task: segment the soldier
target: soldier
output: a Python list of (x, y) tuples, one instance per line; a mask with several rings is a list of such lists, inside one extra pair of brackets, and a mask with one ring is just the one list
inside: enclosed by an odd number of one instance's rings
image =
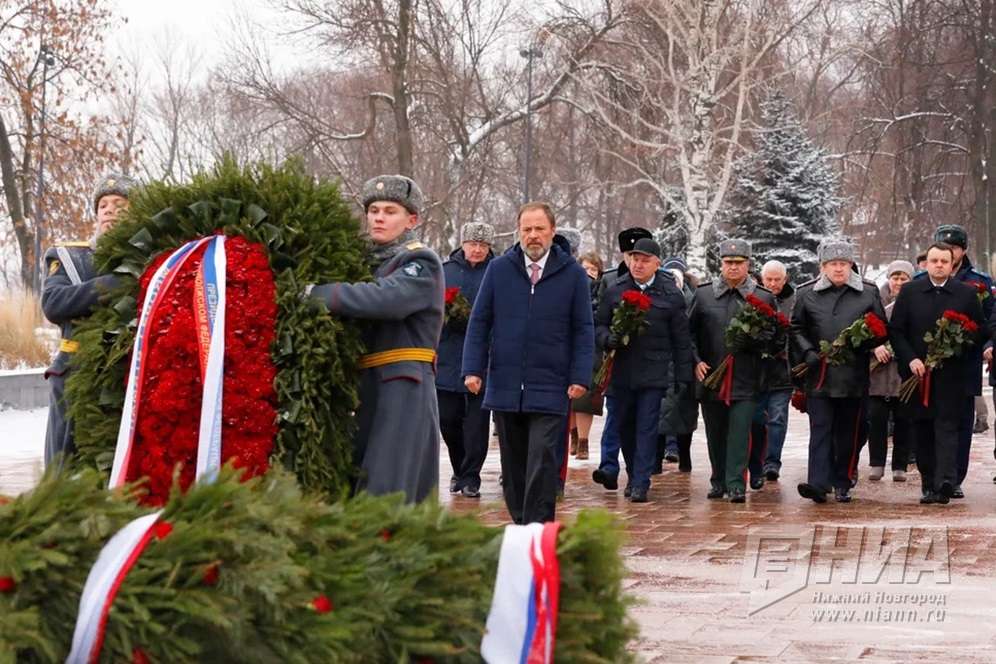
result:
[(746, 240), (725, 240), (718, 246), (722, 264), (720, 280), (706, 281), (697, 287), (689, 315), (695, 362), (695, 376), (698, 381), (697, 390), (704, 420), (712, 473), (708, 499), (720, 499), (728, 494), (731, 502), (742, 503), (747, 499), (745, 477), (749, 455), (751, 422), (759, 394), (764, 388), (766, 364), (759, 353), (750, 351), (740, 352), (734, 355), (731, 398), (729, 406), (713, 391), (701, 384), (708, 374), (721, 363), (728, 353), (724, 336), (729, 322), (744, 306), (746, 297), (752, 294), (774, 308), (777, 304), (771, 293), (757, 283), (749, 274), (751, 247)]
[[(630, 480), (631, 502), (647, 503), (653, 468), (656, 460), (658, 422), (661, 403), (668, 388), (678, 386), (678, 392), (690, 391), (693, 377), (692, 360), (684, 298), (674, 281), (661, 271), (660, 247), (652, 238), (639, 239), (630, 253), (630, 273), (619, 278), (609, 287), (600, 303), (596, 317), (596, 342), (602, 348), (616, 351), (609, 389), (618, 410), (614, 420), (617, 431), (612, 434), (623, 442), (623, 446), (634, 450), (634, 466)], [(626, 291), (638, 290), (651, 298), (652, 304), (646, 316), (646, 328), (625, 346), (611, 328), (614, 309), (619, 305)]]
[(820, 353), (820, 341), (832, 342), (846, 328), (869, 312), (885, 322), (885, 314), (878, 288), (874, 283), (865, 281), (853, 270), (855, 249), (847, 239), (831, 239), (819, 245), (822, 276), (799, 286), (792, 318), (791, 346), (794, 362), (805, 362), (808, 367), (805, 377), (808, 415), (810, 420), (810, 438), (807, 482), (798, 485), (799, 494), (818, 503), (826, 503), (826, 494), (832, 489), (838, 502), (851, 502), (850, 490), (854, 474), (862, 424), (869, 386), (870, 350), (886, 342), (884, 338), (873, 340), (855, 352), (851, 361), (835, 366), (825, 366)]
[(364, 336), (369, 353), (360, 359), (361, 372), (354, 453), (362, 472), (357, 488), (377, 495), (403, 491), (408, 502), (422, 502), (438, 485), (439, 425), (434, 366), (444, 313), (444, 276), (439, 256), (416, 239), (413, 232), (424, 197), (417, 184), (407, 176), (383, 174), (366, 182), (361, 193), (371, 247), (375, 280), (363, 283), (335, 283), (308, 286), (304, 293), (323, 302), (332, 314), (370, 321)]
[(62, 337), (58, 353), (45, 374), (51, 389), (50, 406), (44, 454), (46, 466), (73, 454), (75, 449), (72, 427), (67, 418), (68, 407), (64, 392), (71, 357), (78, 349), (78, 343), (72, 339), (73, 328), (72, 321), (90, 315), (101, 293), (111, 289), (116, 285), (116, 278), (111, 275), (97, 276), (92, 261), (94, 247), (98, 238), (114, 225), (122, 211), (127, 209), (129, 192), (137, 183), (126, 175), (111, 173), (100, 179), (91, 198), (96, 219), (93, 236), (86, 242), (64, 242), (47, 250), (44, 256), (46, 274), (42, 294), (42, 309), (46, 319), (60, 327)]
[[(985, 289), (991, 295), (993, 291), (993, 282), (990, 276), (975, 269), (967, 255), (968, 237), (964, 228), (958, 225), (948, 224), (939, 226), (934, 233), (933, 241), (950, 245), (954, 254), (954, 261), (952, 279), (967, 283), (973, 287)], [(966, 399), (959, 403), (960, 413), (958, 421), (957, 478), (951, 498), (960, 499), (965, 497), (961, 486), (967, 474), (969, 463), (973, 431), (975, 423), (975, 399)], [(971, 377), (975, 397), (982, 395), (982, 378), (983, 344), (977, 344), (972, 350), (975, 369)], [(987, 297), (982, 303), (985, 320), (989, 321), (993, 313), (994, 297)], [(928, 272), (924, 271), (917, 274), (915, 279), (926, 279)]]

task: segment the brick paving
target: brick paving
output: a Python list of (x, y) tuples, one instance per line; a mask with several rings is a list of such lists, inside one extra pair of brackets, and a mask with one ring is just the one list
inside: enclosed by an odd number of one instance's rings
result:
[[(707, 500), (709, 465), (701, 422), (692, 445), (693, 471), (679, 474), (675, 464), (667, 464), (663, 475), (654, 477), (648, 505), (630, 504), (619, 492), (609, 492), (592, 483), (589, 475), (598, 465), (598, 444), (590, 461), (571, 460), (565, 497), (557, 516), (568, 520), (582, 508), (607, 508), (618, 515), (629, 537), (623, 552), (629, 573), (625, 586), (640, 602), (631, 612), (641, 628), (635, 651), (647, 662), (996, 662), (996, 492), (992, 431), (975, 436), (971, 470), (964, 486), (967, 498), (944, 506), (919, 506), (919, 475), (912, 468), (906, 483), (893, 483), (890, 471), (880, 483), (867, 481), (867, 450), (862, 454), (861, 476), (852, 503), (817, 505), (798, 496), (795, 486), (805, 479), (808, 433), (806, 416), (792, 411), (781, 480), (749, 493), (746, 505)], [(499, 455), (495, 439), (484, 470), (481, 501), (447, 495), (448, 462), (442, 454), (440, 496), (456, 511), (475, 511), (488, 523), (508, 522), (498, 485)], [(599, 439), (602, 419), (598, 418), (591, 438)]]
[[(976, 436), (965, 500), (942, 506), (919, 506), (919, 477), (914, 469), (905, 484), (861, 479), (850, 505), (816, 505), (797, 496), (795, 487), (805, 476), (808, 427), (805, 417), (792, 411), (781, 481), (749, 493), (746, 505), (706, 500), (710, 469), (701, 425), (692, 445), (693, 471), (686, 475), (668, 463), (663, 475), (654, 477), (648, 505), (635, 505), (591, 482), (590, 474), (598, 465), (598, 444), (594, 444), (590, 461), (571, 460), (565, 497), (558, 516), (568, 520), (582, 508), (605, 508), (617, 514), (629, 538), (622, 552), (629, 572), (625, 587), (639, 602), (631, 611), (641, 630), (633, 648), (641, 660), (654, 663), (805, 662), (996, 662), (996, 492), (992, 432)], [(477, 512), (484, 521), (498, 525), (508, 522), (498, 485), (499, 453), (493, 438), (479, 501), (450, 496), (445, 486), (450, 474), (445, 450), (441, 455), (441, 497), (453, 510)], [(28, 450), (0, 447), (0, 493), (17, 493), (37, 481), (41, 444)], [(44, 431), (44, 417), (36, 412), (19, 432), (34, 437)], [(591, 438), (598, 441), (602, 420), (598, 418)], [(867, 477), (867, 452), (863, 453), (861, 473)]]

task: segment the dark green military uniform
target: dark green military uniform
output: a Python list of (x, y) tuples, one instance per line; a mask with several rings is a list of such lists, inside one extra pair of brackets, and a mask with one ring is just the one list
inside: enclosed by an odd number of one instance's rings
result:
[(51, 387), (50, 407), (44, 455), (46, 467), (61, 455), (69, 455), (75, 452), (71, 425), (67, 418), (67, 407), (64, 391), (71, 355), (77, 351), (77, 342), (72, 339), (73, 320), (88, 316), (96, 303), (101, 292), (114, 286), (115, 278), (111, 275), (97, 276), (93, 267), (92, 258), (93, 251), (89, 244), (84, 242), (69, 242), (49, 249), (44, 256), (46, 272), (42, 295), (42, 309), (47, 319), (60, 327), (62, 338), (59, 351), (45, 375)]

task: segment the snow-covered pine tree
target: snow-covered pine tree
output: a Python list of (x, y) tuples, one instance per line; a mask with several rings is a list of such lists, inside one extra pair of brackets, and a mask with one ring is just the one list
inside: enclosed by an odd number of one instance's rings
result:
[(836, 216), (841, 205), (838, 176), (829, 163), (827, 153), (810, 140), (801, 124), (791, 103), (781, 91), (772, 89), (761, 103), (761, 121), (756, 133), (756, 150), (742, 157), (735, 166), (735, 183), (730, 195), (729, 236), (749, 239), (752, 243), (755, 267), (759, 268), (767, 260), (779, 260), (787, 266), (790, 278), (796, 282), (815, 277), (819, 270), (817, 251), (821, 239), (837, 231)]

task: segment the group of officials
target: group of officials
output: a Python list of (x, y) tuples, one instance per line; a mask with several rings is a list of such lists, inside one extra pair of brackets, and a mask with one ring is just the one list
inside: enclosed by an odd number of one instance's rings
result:
[[(886, 304), (878, 287), (858, 276), (854, 246), (844, 239), (827, 240), (819, 247), (820, 277), (793, 288), (785, 265), (771, 261), (753, 277), (750, 242), (733, 238), (720, 243), (721, 270), (717, 279), (697, 284), (679, 259), (664, 260), (649, 230), (631, 227), (620, 234), (621, 265), (594, 280), (576, 259), (579, 233), (559, 228), (549, 205), (529, 202), (518, 211), (516, 245), (500, 255), (493, 253), (495, 231), (485, 223), (468, 223), (461, 228), (460, 247), (444, 262), (414, 237), (423, 202), (418, 184), (403, 175), (383, 175), (369, 180), (361, 191), (374, 278), (368, 282), (309, 285), (301, 296), (322, 301), (331, 315), (363, 320), (367, 354), (361, 358), (356, 441), (357, 489), (379, 494), (402, 490), (410, 501), (424, 501), (438, 486), (439, 432), (443, 435), (453, 470), (449, 491), (477, 498), (493, 414), (499, 440), (503, 494), (515, 523), (553, 520), (565, 469), (570, 404), (591, 389), (596, 358), (615, 354), (605, 397), (606, 418), (600, 465), (592, 477), (607, 490), (618, 490), (621, 451), (629, 479), (624, 494), (634, 503), (648, 502), (652, 479), (663, 458), (681, 459), (681, 470), (690, 470), (689, 446), (701, 407), (711, 466), (709, 498), (745, 502), (748, 491), (778, 478), (790, 399), (809, 413), (810, 429), (808, 477), (798, 493), (816, 502), (850, 501), (860, 447), (871, 434), (872, 479), (882, 478), (890, 416), (896, 440), (893, 456), (894, 479), (904, 479), (907, 455), (913, 451), (922, 476), (923, 503), (944, 503), (962, 496), (983, 359), (991, 357), (992, 283), (968, 262), (966, 233), (958, 226), (941, 226), (925, 256), (925, 270), (916, 274), (904, 260), (890, 265)], [(116, 174), (101, 180), (93, 199), (98, 220), (91, 242), (49, 250), (42, 305), (48, 318), (64, 328), (61, 351), (49, 373), (53, 395), (45, 461), (73, 452), (61, 386), (74, 344), (71, 321), (89, 313), (110, 276), (94, 275), (90, 258), (94, 242), (126, 206), (133, 180)], [(724, 332), (751, 295), (792, 318), (783, 350), (772, 355), (754, 347), (732, 353), (729, 388), (723, 399), (702, 380), (729, 355)], [(947, 309), (966, 315), (979, 326), (972, 348), (930, 373), (929, 398), (897, 401), (899, 378), (925, 377), (926, 335)], [(858, 349), (846, 363), (825, 365), (819, 348), (868, 312), (890, 321), (888, 338), (877, 338)], [(624, 339), (613, 326), (613, 314), (627, 292), (636, 290), (650, 299), (642, 332)], [(472, 306), (469, 321), (447, 320), (443, 291), (455, 287)], [(877, 371), (892, 376), (877, 393), (869, 393)], [(809, 367), (802, 381), (793, 379), (789, 368), (803, 362)]]

